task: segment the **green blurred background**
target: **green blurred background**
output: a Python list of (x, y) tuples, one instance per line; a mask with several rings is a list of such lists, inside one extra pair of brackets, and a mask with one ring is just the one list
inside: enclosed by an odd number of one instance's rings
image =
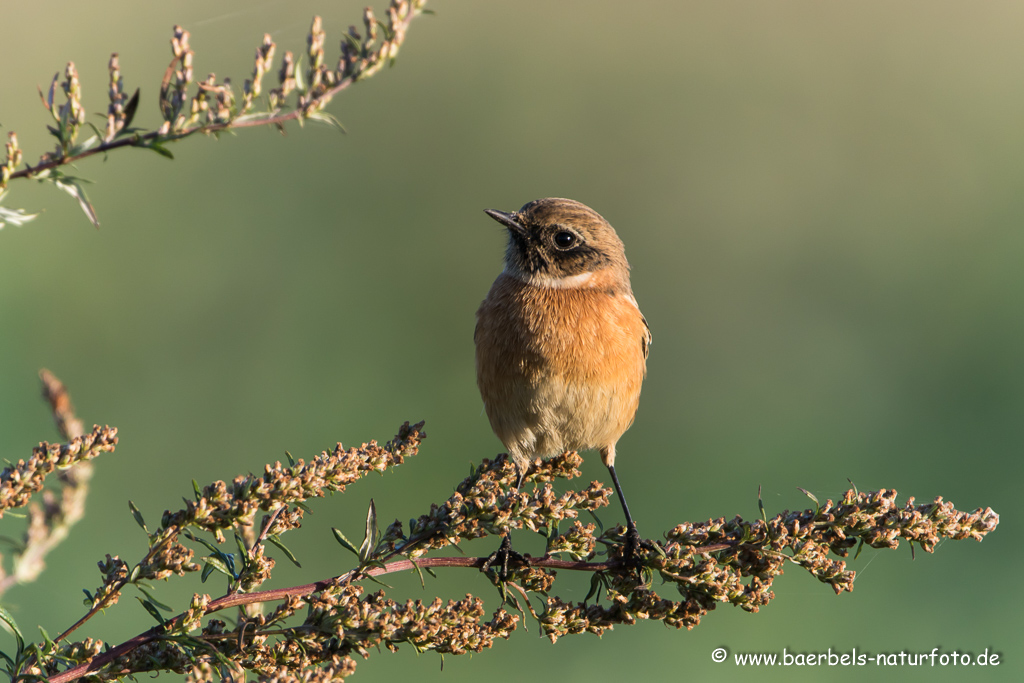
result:
[[(174, 161), (128, 149), (79, 164), (103, 226), (94, 231), (71, 199), (49, 187), (17, 181), (4, 204), (44, 212), (34, 223), (0, 230), (0, 447), (6, 459), (26, 458), (37, 441), (57, 439), (35, 373), (47, 366), (68, 384), (83, 420), (118, 426), (121, 445), (98, 462), (87, 518), (51, 557), (45, 578), (3, 597), (24, 629), (58, 632), (82, 613), (81, 590), (99, 585), (95, 563), (105, 552), (137, 559), (145, 545), (125, 502), (133, 498), (153, 525), (199, 483), (253, 471), (289, 452), (307, 458), (334, 444), (389, 439), (403, 421), (426, 419), (429, 437), (417, 459), (314, 506), (308, 526), (289, 540), (305, 568), (279, 564), (273, 587), (340, 573), (351, 561), (330, 537), (330, 525), (357, 535), (371, 496), (383, 520), (413, 518), (447, 497), (473, 461), (499, 453), (475, 388), (472, 336), (475, 310), (499, 270), (504, 236), (482, 208), (513, 209), (541, 195), (575, 197), (606, 215), (627, 245), (635, 291), (655, 337), (638, 420), (620, 443), (620, 473), (642, 531), (655, 536), (681, 521), (757, 514), (758, 485), (769, 514), (809, 505), (796, 486), (835, 499), (853, 482), (863, 490), (889, 487), (923, 502), (941, 494), (962, 509), (990, 506), (1003, 515), (1000, 529), (984, 542), (945, 543), (933, 554), (867, 550), (855, 562), (857, 591), (840, 597), (795, 567), (776, 583), (777, 600), (755, 616), (722, 606), (689, 633), (650, 623), (548, 644), (530, 627), (473, 659), (384, 652), (359, 665), (359, 681), (545, 678), (564, 681), (757, 676), (761, 680), (860, 680), (865, 674), (909, 680), (1018, 680), (1024, 650), (1018, 579), (1022, 554), (1016, 543), (1024, 422), (1024, 192), (1024, 5), (1018, 2), (457, 2), (438, 0), (413, 25), (396, 66), (345, 92), (329, 106), (350, 134), (315, 125), (178, 143)], [(360, 19), (361, 3), (312, 1), (140, 3), (0, 3), (0, 133), (15, 129), (30, 161), (51, 146), (35, 90), (72, 58), (78, 66), (89, 112), (105, 111), (106, 58), (118, 50), (127, 89), (143, 88), (138, 123), (157, 125), (156, 95), (175, 22), (191, 30), (197, 78), (211, 71), (242, 83), (263, 33), (270, 31), (279, 49), (302, 50), (311, 15), (323, 15), (333, 61), (341, 30)], [(749, 672), (710, 660), (719, 645), (736, 652), (995, 650), (1004, 658), (998, 668), (764, 668)], [(451, 571), (421, 589), (415, 577), (395, 577), (394, 598), (482, 594), (495, 606), (494, 590), (477, 574)], [(128, 597), (95, 621), (87, 634), (117, 642), (149, 626), (150, 618)], [(222, 590), (191, 579), (162, 587), (161, 599), (179, 606), (193, 592)], [(568, 576), (563, 598), (583, 598), (586, 581)], [(589, 456), (584, 477), (608, 480), (598, 458)], [(489, 553), (490, 539), (466, 552)]]

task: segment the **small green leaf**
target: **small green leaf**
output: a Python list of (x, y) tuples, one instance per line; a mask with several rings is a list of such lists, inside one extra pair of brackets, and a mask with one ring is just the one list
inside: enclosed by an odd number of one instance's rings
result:
[(509, 603), (518, 611), (522, 612), (522, 610), (515, 598), (508, 593), (506, 581), (500, 581), (498, 585), (499, 594), (501, 598), (502, 605)]
[(305, 83), (303, 76), (302, 59), (302, 54), (295, 60), (294, 67), (294, 77), (296, 85), (296, 89), (301, 93), (305, 93), (307, 89)]
[(347, 134), (347, 131), (341, 122), (333, 115), (327, 112), (321, 111), (311, 112), (306, 115), (307, 119), (325, 124), (336, 128), (343, 134)]
[(17, 655), (19, 659), (25, 647), (24, 638), (13, 617), (6, 609), (0, 607), (0, 620), (15, 637), (17, 642)]
[(812, 493), (805, 489), (801, 487), (795, 487), (800, 491), (806, 496), (812, 500), (816, 504), (818, 504), (818, 500)]
[(372, 576), (368, 576), (367, 579), (368, 578), (372, 581), (389, 589), (393, 589), (393, 586), (390, 585)]
[(52, 182), (59, 188), (77, 200), (82, 210), (90, 221), (98, 229), (100, 226), (97, 215), (87, 196), (83, 187), (78, 179), (67, 176), (60, 178), (53, 178)]
[(139, 102), (140, 94), (140, 90), (137, 88), (133, 95), (125, 106), (124, 111), (125, 118), (121, 133), (124, 133), (126, 129), (130, 126), (135, 116)]
[(815, 503), (816, 509), (816, 515), (820, 510), (820, 505), (818, 499), (811, 493), (807, 490), (798, 486), (797, 489), (806, 495), (810, 499)]
[(346, 40), (353, 49), (357, 50), (361, 50), (361, 43), (353, 36), (347, 32), (342, 34), (342, 38)]
[(346, 549), (359, 557), (359, 550), (354, 545), (339, 529), (332, 527), (332, 531), (336, 540)]
[[(207, 567), (211, 567), (215, 570), (233, 579), (237, 578), (227, 563), (222, 560), (222, 559), (215, 556), (207, 556), (201, 559), (206, 563)], [(206, 573), (204, 569), (204, 574)]]
[(590, 599), (598, 594), (603, 584), (603, 578), (601, 572), (595, 572), (591, 578), (591, 582), (590, 589), (583, 601), (585, 605)]
[(855, 496), (859, 496), (859, 491), (857, 487), (852, 481), (853, 480), (848, 478), (848, 481), (853, 488), (855, 495)]
[(417, 573), (421, 582), (421, 587), (425, 589), (425, 581), (422, 570), (416, 562), (412, 557), (406, 557), (410, 562)]
[(211, 563), (205, 563), (201, 573), (201, 582), (205, 583), (209, 577), (216, 569)]
[(282, 543), (277, 535), (268, 535), (267, 540), (281, 550), (294, 565), (301, 568), (301, 565), (294, 554)]
[(216, 558), (224, 568), (226, 573), (237, 580), (238, 576), (235, 570), (235, 557), (231, 554), (225, 553), (218, 548), (213, 544), (200, 537), (198, 537), (186, 530), (183, 535), (190, 540), (200, 543), (213, 553), (212, 557)]
[(198, 501), (202, 499), (202, 493), (200, 487), (198, 483), (195, 479), (192, 479), (192, 483), (196, 500)]
[(47, 106), (55, 120), (59, 121), (60, 119), (58, 112), (59, 108), (54, 102), (57, 84), (59, 80), (59, 73), (56, 73), (52, 81), (47, 95), (46, 102)]
[(220, 552), (216, 546), (202, 538), (195, 535), (190, 531), (186, 529), (182, 534), (188, 539), (197, 542), (203, 545), (210, 550), (215, 553)]
[[(184, 646), (195, 653), (201, 653), (205, 655), (211, 655), (220, 662), (222, 667), (227, 667), (228, 670), (234, 671), (237, 664), (230, 659), (209, 643), (194, 637), (185, 634), (183, 635), (171, 635), (162, 637), (168, 641), (178, 643)], [(231, 676), (223, 675), (220, 680), (229, 680)], [(221, 674), (226, 674), (226, 671), (222, 671)]]
[(0, 651), (0, 656), (7, 664), (9, 668), (13, 669), (14, 665), (14, 661), (3, 651)]
[(136, 596), (136, 598), (153, 618), (161, 625), (164, 623), (164, 618), (156, 607), (150, 602)]
[(147, 534), (149, 533), (143, 517), (141, 513), (135, 505), (130, 499), (128, 503), (131, 512), (134, 518), (137, 523)]
[(249, 549), (247, 549), (244, 542), (240, 535), (236, 532), (234, 533), (234, 537), (239, 554), (243, 561), (243, 563), (250, 558), (251, 555)]
[(366, 521), (364, 539), (358, 553), (359, 558), (364, 564), (376, 549), (378, 533), (376, 521), (376, 512), (374, 500), (370, 499)]
[(393, 39), (394, 35), (389, 26), (380, 19), (377, 19), (376, 22), (381, 29), (384, 34), (385, 41), (389, 41)]
[(43, 637), (44, 645), (48, 650), (53, 643), (53, 642), (47, 631), (41, 626), (37, 626), (38, 629)]
[(767, 522), (766, 512), (763, 503), (761, 495), (762, 489), (759, 483), (758, 492), (758, 505), (759, 509), (762, 519), (767, 527), (768, 521)]
[(285, 451), (285, 454), (289, 463), (289, 467), (294, 467), (296, 463), (295, 459), (289, 451)]
[[(87, 151), (98, 144), (100, 140), (99, 135), (93, 135), (84, 141), (75, 145), (68, 150), (68, 156), (77, 156)], [(86, 124), (92, 126), (91, 122)]]
[(173, 608), (155, 599), (151, 593), (145, 589), (139, 586), (136, 586), (146, 597), (152, 604), (158, 608), (169, 612), (173, 610)]
[(70, 103), (66, 103), (61, 109), (60, 116), (58, 120), (57, 137), (61, 144), (61, 149), (66, 153), (67, 146), (71, 141), (66, 137), (69, 133), (68, 127), (71, 108)]
[[(86, 121), (85, 125), (89, 126), (93, 131), (97, 139), (102, 139), (104, 133), (99, 130), (92, 122)], [(102, 113), (98, 115), (103, 116)]]
[(134, 145), (141, 148), (149, 149), (169, 159), (173, 160), (174, 156), (172, 152), (158, 142), (154, 141), (141, 141)]

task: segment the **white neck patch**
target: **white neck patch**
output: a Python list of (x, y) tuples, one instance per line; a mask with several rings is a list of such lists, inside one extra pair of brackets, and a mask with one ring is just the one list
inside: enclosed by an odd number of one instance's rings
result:
[(554, 277), (534, 274), (527, 276), (521, 273), (510, 270), (506, 268), (506, 273), (531, 285), (537, 287), (556, 289), (575, 289), (588, 287), (591, 280), (594, 274), (593, 272), (587, 272), (565, 277)]

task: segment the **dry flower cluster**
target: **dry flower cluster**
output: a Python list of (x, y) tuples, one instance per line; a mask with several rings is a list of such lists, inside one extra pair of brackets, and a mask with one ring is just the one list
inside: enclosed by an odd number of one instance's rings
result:
[(39, 448), (46, 452), (47, 458), (37, 458), (38, 449), (28, 463), (19, 463), (1, 476), (13, 480), (8, 495), (18, 496), (17, 489), (21, 490), (18, 508), (36, 491), (40, 490), (50, 464), (57, 469), (56, 474), (59, 490), (42, 490), (41, 504), (33, 503), (28, 507), (28, 526), (18, 552), (14, 556), (10, 573), (0, 567), (0, 596), (15, 584), (34, 581), (45, 568), (45, 556), (67, 536), (71, 528), (84, 516), (88, 485), (92, 475), (92, 466), (88, 459), (99, 453), (93, 449), (108, 446), (111, 451), (116, 443), (116, 430), (109, 430), (104, 434), (84, 438), (84, 425), (76, 417), (68, 394), (63, 384), (45, 368), (40, 373), (44, 396), (50, 405), (58, 431), (64, 440), (83, 445), (91, 440), (84, 453), (80, 451), (76, 463), (68, 467), (65, 461), (46, 464), (51, 448), (50, 444), (41, 444)]
[(78, 463), (93, 459), (103, 452), (113, 451), (117, 441), (117, 432), (115, 428), (95, 426), (90, 434), (76, 437), (66, 444), (51, 444), (44, 442), (34, 449), (32, 455), (27, 461), (21, 460), (0, 472), (0, 519), (5, 511), (27, 505), (32, 495), (42, 490), (45, 478), (58, 469), (67, 469)]
[[(551, 641), (576, 633), (602, 633), (615, 626), (655, 619), (675, 628), (693, 628), (707, 612), (726, 602), (755, 613), (773, 598), (772, 583), (788, 564), (801, 567), (839, 593), (852, 590), (855, 576), (842, 559), (857, 545), (895, 549), (902, 539), (931, 553), (941, 538), (980, 540), (999, 523), (992, 509), (961, 512), (940, 498), (926, 505), (897, 504), (895, 491), (847, 492), (840, 501), (753, 521), (718, 519), (677, 525), (643, 551), (641, 573), (621, 562), (625, 534), (621, 525), (600, 533), (577, 516), (607, 505), (611, 491), (597, 482), (556, 496), (552, 482), (578, 478), (581, 459), (575, 452), (534, 464), (521, 491), (514, 488), (518, 472), (505, 456), (481, 462), (445, 501), (406, 525), (396, 520), (381, 533), (371, 501), (364, 540), (358, 547), (335, 529), (336, 539), (356, 556), (352, 570), (300, 586), (257, 591), (273, 570), (268, 543), (291, 561), (295, 560), (279, 537), (300, 527), (307, 502), (344, 489), (370, 472), (385, 472), (416, 454), (424, 435), (421, 424), (404, 424), (393, 441), (325, 451), (308, 462), (267, 465), (262, 476), (248, 475), (198, 488), (182, 510), (164, 513), (160, 528), (150, 533), (134, 504), (131, 511), (149, 538), (149, 551), (134, 565), (111, 555), (99, 563), (104, 579), (86, 615), (57, 638), (27, 645), (10, 615), (0, 609), (0, 618), (18, 633), (19, 650), (8, 660), (10, 678), (45, 677), (52, 683), (66, 683), (87, 676), (94, 680), (115, 680), (147, 672), (174, 671), (197, 683), (252, 674), (256, 680), (286, 682), (338, 680), (355, 672), (356, 662), (382, 647), (394, 651), (403, 645), (444, 654), (479, 652), (515, 632), (523, 616), (506, 610), (506, 605), (532, 617)], [(500, 534), (509, 529), (528, 529), (547, 538), (545, 555), (513, 569), (506, 583), (489, 574), (505, 599), (489, 614), (479, 596), (456, 601), (393, 601), (381, 591), (367, 593), (361, 583), (392, 572), (483, 567), (486, 558), (437, 556), (435, 551), (471, 539)], [(63, 445), (40, 445), (29, 461), (7, 469), (0, 481), (0, 499), (22, 506), (58, 463), (65, 465), (114, 448), (114, 430), (98, 428)], [(101, 609), (112, 607), (129, 584), (139, 589), (158, 626), (112, 648), (92, 637), (73, 642), (67, 638)], [(205, 578), (217, 572), (227, 577), (227, 590), (220, 598), (197, 594), (178, 616), (152, 597), (153, 581), (202, 570)], [(590, 572), (592, 589), (586, 600), (573, 602), (554, 595), (558, 570)], [(44, 381), (58, 424), (75, 424), (70, 402), (56, 378), (46, 372)], [(233, 625), (213, 616), (226, 609), (235, 609)], [(226, 551), (229, 533), (235, 538), (236, 552)], [(540, 597), (542, 607), (536, 610), (530, 595)], [(266, 614), (252, 607), (276, 605)], [(195, 559), (196, 548), (209, 553)]]
[[(45, 94), (40, 90), (41, 100), (54, 122), (48, 129), (58, 142), (54, 151), (44, 153), (35, 164), (23, 163), (24, 154), (13, 131), (8, 133), (6, 155), (0, 169), (0, 201), (10, 181), (21, 178), (50, 182), (76, 199), (88, 219), (98, 228), (99, 220), (79, 178), (65, 174), (61, 168), (87, 157), (125, 147), (146, 148), (173, 159), (166, 145), (198, 133), (216, 135), (227, 130), (272, 124), (282, 130), (285, 122), (311, 120), (343, 129), (339, 121), (323, 109), (333, 97), (351, 84), (367, 78), (394, 61), (404, 41), (410, 21), (424, 10), (425, 0), (390, 0), (384, 21), (367, 6), (362, 17), (363, 31), (351, 25), (340, 41), (340, 55), (335, 67), (328, 66), (325, 55), (326, 34), (321, 17), (313, 17), (304, 56), (285, 51), (278, 74), (279, 85), (266, 94), (264, 106), (259, 106), (264, 77), (272, 71), (276, 46), (268, 33), (256, 50), (252, 76), (243, 83), (240, 102), (230, 78), (219, 80), (212, 72), (204, 79), (196, 79), (189, 31), (175, 25), (171, 41), (172, 58), (160, 85), (158, 101), (162, 122), (154, 131), (132, 126), (140, 103), (139, 88), (128, 99), (117, 52), (110, 57), (106, 124), (102, 130), (88, 122), (80, 80), (74, 62), (69, 62), (62, 73), (56, 74)], [(7, 223), (22, 225), (36, 215), (0, 206), (0, 228)], [(83, 127), (89, 127), (94, 134), (79, 140)]]

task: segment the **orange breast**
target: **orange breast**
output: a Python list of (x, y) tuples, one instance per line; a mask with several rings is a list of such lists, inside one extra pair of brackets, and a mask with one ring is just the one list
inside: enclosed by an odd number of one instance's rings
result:
[(613, 445), (633, 421), (646, 368), (647, 327), (629, 292), (599, 286), (567, 289), (533, 286), (505, 274), (499, 276), (477, 314), (476, 349), (478, 383), (492, 428), (516, 459), (555, 455), (566, 450), (582, 450)]

